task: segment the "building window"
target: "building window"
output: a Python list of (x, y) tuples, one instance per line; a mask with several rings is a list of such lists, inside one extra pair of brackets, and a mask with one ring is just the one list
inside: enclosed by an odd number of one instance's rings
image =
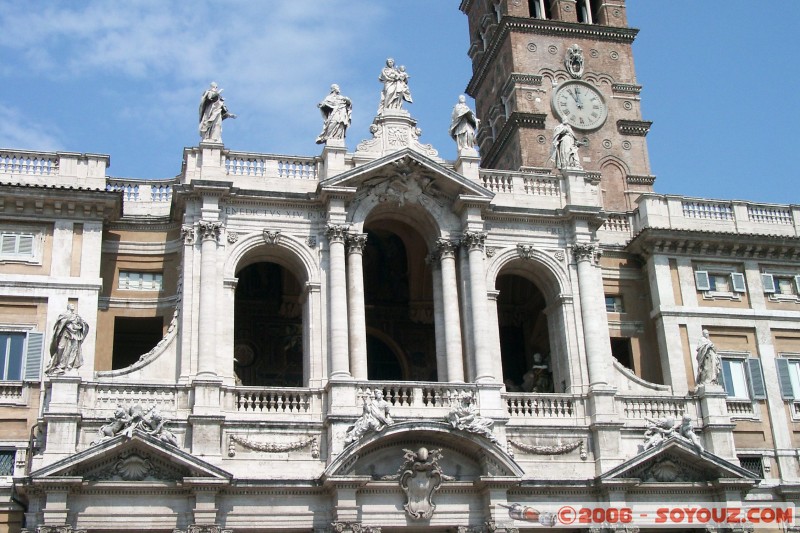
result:
[(739, 294), (746, 292), (745, 279), (743, 273), (735, 272), (698, 270), (694, 272), (697, 291), (705, 292), (704, 297), (711, 298), (719, 298), (740, 299)]
[(125, 368), (137, 362), (141, 356), (154, 348), (163, 337), (163, 318), (159, 316), (155, 317), (117, 317), (114, 322), (114, 332), (112, 352), (112, 370)]
[(791, 354), (797, 358), (783, 356), (776, 359), (776, 364), (781, 392), (783, 398), (793, 400), (800, 399), (800, 354)]
[(800, 295), (800, 275), (796, 275), (784, 273), (762, 273), (762, 282), (765, 294), (769, 295), (770, 299), (775, 300), (798, 300), (798, 295)]
[(149, 291), (162, 291), (163, 277), (162, 273), (156, 272), (119, 271), (119, 290)]
[(722, 365), (721, 380), (728, 397), (734, 399), (757, 400), (766, 398), (766, 391), (760, 361), (756, 358), (744, 356), (722, 356)]
[(14, 470), (15, 450), (0, 450), (0, 476), (5, 477), (9, 476), (13, 476)]
[(625, 367), (633, 371), (633, 359), (632, 354), (631, 339), (626, 337), (622, 338), (615, 338), (610, 338), (612, 356)]
[(531, 18), (540, 19), (551, 19), (550, 10), (550, 0), (529, 0), (529, 11)]
[(622, 297), (618, 295), (606, 295), (605, 298), (606, 311), (609, 312), (619, 313), (623, 313), (624, 309)]
[(742, 468), (750, 472), (759, 479), (764, 479), (764, 468), (762, 456), (738, 456), (739, 461)]
[(35, 381), (39, 380), (43, 342), (43, 334), (38, 332), (0, 331), (0, 381), (19, 381), (24, 380)]
[(4, 261), (15, 262), (38, 263), (41, 255), (40, 234), (35, 231), (15, 230), (5, 230), (0, 230), (0, 260)]

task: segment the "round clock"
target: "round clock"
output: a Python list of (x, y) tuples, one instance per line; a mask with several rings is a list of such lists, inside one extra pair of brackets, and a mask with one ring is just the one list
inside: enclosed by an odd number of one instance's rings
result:
[(593, 130), (603, 126), (608, 114), (608, 108), (603, 97), (595, 87), (588, 83), (576, 80), (562, 82), (554, 91), (551, 103), (554, 112), (562, 121), (566, 120), (573, 127), (583, 130)]

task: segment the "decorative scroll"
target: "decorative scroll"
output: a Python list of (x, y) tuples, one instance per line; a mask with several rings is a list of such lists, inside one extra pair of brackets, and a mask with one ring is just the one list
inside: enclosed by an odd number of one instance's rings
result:
[(568, 453), (579, 448), (580, 457), (584, 460), (588, 457), (585, 446), (584, 440), (580, 439), (573, 442), (556, 445), (545, 446), (529, 445), (508, 438), (508, 442), (515, 447), (525, 452), (537, 455), (560, 455)]
[[(262, 452), (271, 453), (278, 453), (301, 449), (306, 447), (311, 446), (311, 453), (313, 458), (319, 458), (319, 443), (316, 436), (309, 437), (288, 443), (273, 443), (252, 441), (246, 438), (234, 435), (229, 435), (230, 441), (237, 443), (249, 449)], [(231, 452), (229, 448), (229, 456)]]

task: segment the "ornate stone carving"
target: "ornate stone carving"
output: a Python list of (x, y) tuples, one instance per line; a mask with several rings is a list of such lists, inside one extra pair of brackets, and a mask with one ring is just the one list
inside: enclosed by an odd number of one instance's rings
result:
[(218, 240), (220, 234), (223, 227), (222, 223), (218, 222), (200, 221), (197, 226), (200, 237), (203, 240), (209, 239)]
[[(311, 454), (313, 458), (319, 458), (319, 445), (317, 437), (313, 436), (294, 441), (287, 443), (274, 443), (253, 441), (245, 437), (234, 435), (229, 435), (230, 443), (236, 443), (249, 449), (262, 452), (273, 453), (280, 453), (304, 448), (310, 446), (311, 448)], [(229, 456), (231, 454), (229, 445)], [(235, 448), (233, 453), (235, 454)]]
[(517, 244), (517, 250), (520, 257), (524, 259), (532, 259), (534, 256), (534, 252), (535, 248), (533, 245)]
[(362, 254), (367, 241), (367, 234), (349, 234), (346, 237), (347, 254), (355, 253)]
[(281, 237), (281, 230), (272, 230), (264, 229), (262, 233), (264, 239), (267, 244), (273, 245), (278, 244)]
[(309, 236), (306, 241), (306, 243), (311, 249), (316, 248), (317, 244), (317, 240), (316, 236)]
[(194, 226), (190, 225), (183, 225), (180, 230), (181, 236), (184, 241), (184, 244), (189, 245), (194, 244), (196, 236), (196, 231)]
[[(66, 525), (47, 526), (41, 525), (43, 526), (39, 526), (35, 529), (35, 533), (85, 533), (88, 531), (84, 529), (73, 529), (72, 526)], [(30, 530), (26, 529), (22, 529), (20, 533), (29, 533)]]
[(228, 118), (237, 118), (235, 114), (229, 112), (221, 93), (224, 90), (219, 88), (215, 82), (211, 82), (210, 87), (202, 94), (199, 109), (199, 133), (203, 141), (207, 141), (221, 143), (222, 121)]
[(584, 57), (582, 49), (576, 44), (574, 44), (568, 48), (565, 55), (564, 64), (567, 70), (572, 77), (577, 79), (581, 78), (584, 71)]
[(721, 370), (721, 360), (716, 350), (714, 343), (710, 340), (708, 330), (704, 329), (696, 350), (696, 357), (698, 364), (698, 370), (696, 382), (697, 385), (715, 384), (719, 384), (719, 377)]
[(487, 236), (487, 232), (481, 232), (465, 231), (460, 244), (469, 250), (479, 249), (482, 250), (484, 249), (485, 241)]
[(591, 243), (577, 243), (572, 245), (572, 254), (576, 261), (586, 261), (595, 262), (598, 258), (600, 254), (596, 245)]
[(473, 111), (467, 106), (465, 95), (460, 95), (451, 115), (451, 124), (449, 130), (450, 135), (456, 143), (458, 151), (465, 150), (469, 150), (474, 151), (474, 147), (476, 143), (476, 132), (479, 127), (480, 122), (476, 117)]
[(343, 141), (345, 139), (346, 131), (351, 122), (352, 102), (348, 97), (340, 94), (340, 89), (337, 84), (333, 84), (329, 94), (318, 105), (323, 117), (324, 122), (322, 131), (316, 140), (317, 144), (325, 143), (330, 140), (339, 140)]
[(432, 257), (435, 260), (440, 260), (445, 257), (454, 257), (456, 249), (460, 245), (459, 241), (455, 241), (444, 239), (437, 239), (435, 243), (435, 248)]
[(189, 526), (186, 530), (177, 529), (173, 529), (173, 533), (233, 533), (233, 529), (225, 529), (218, 525), (202, 525), (194, 524)]
[(127, 408), (118, 405), (114, 415), (108, 423), (98, 429), (99, 438), (90, 444), (94, 445), (121, 434), (125, 435), (129, 438), (133, 436), (133, 431), (138, 429), (158, 439), (163, 442), (178, 447), (177, 437), (164, 427), (168, 422), (154, 404), (145, 411), (140, 404), (135, 404)]
[(403, 508), (412, 520), (425, 520), (430, 519), (437, 506), (433, 502), (433, 495), (439, 488), (443, 480), (453, 480), (454, 478), (444, 474), (438, 462), (442, 457), (441, 449), (429, 450), (423, 446), (415, 452), (404, 448), (404, 463), (398, 470), (397, 474), (382, 477), (383, 480), (399, 480), (400, 486), (406, 495), (407, 501)]
[(669, 439), (675, 437), (687, 442), (693, 446), (698, 453), (702, 453), (703, 447), (694, 431), (692, 420), (690, 415), (684, 414), (680, 422), (676, 421), (674, 417), (669, 416), (658, 419), (652, 419), (645, 417), (649, 424), (647, 429), (644, 434), (645, 441), (642, 447), (643, 451), (658, 447), (662, 445)]
[(585, 441), (580, 439), (573, 442), (556, 445), (545, 446), (529, 445), (509, 438), (508, 442), (515, 447), (527, 453), (538, 455), (560, 455), (568, 453), (579, 448), (580, 457), (584, 460), (588, 457), (585, 446)]
[(227, 235), (227, 241), (229, 244), (233, 244), (237, 242), (239, 238), (239, 237), (238, 233), (234, 232), (228, 232)]
[(366, 433), (373, 432), (380, 432), (388, 425), (393, 423), (390, 413), (390, 403), (383, 399), (383, 392), (379, 389), (372, 390), (366, 389), (362, 395), (363, 409), (362, 415), (356, 421), (353, 425), (348, 428), (344, 441), (346, 446), (361, 439)]
[(342, 521), (340, 522), (334, 522), (331, 524), (332, 530), (337, 533), (381, 533), (381, 528), (373, 526), (365, 526), (358, 522), (346, 522)]
[(341, 225), (327, 224), (325, 231), (325, 235), (330, 243), (344, 243), (347, 237), (350, 226), (348, 225)]
[(377, 113), (382, 116), (386, 110), (393, 110), (397, 111), (401, 110), (403, 102), (413, 103), (408, 84), (409, 75), (407, 74), (404, 66), (395, 66), (395, 61), (391, 58), (386, 59), (386, 65), (382, 70), (378, 80), (384, 84)]
[(452, 407), (446, 418), (454, 429), (465, 431), (483, 436), (492, 442), (499, 445), (499, 441), (492, 432), (493, 420), (479, 415), (475, 409), (474, 404), (474, 399), (471, 393), (467, 392), (462, 392), (457, 396), (458, 401)]
[(89, 325), (75, 311), (74, 304), (68, 304), (65, 312), (59, 315), (53, 329), (53, 334), (50, 347), (51, 360), (45, 372), (49, 376), (59, 375), (80, 368), (83, 363), (81, 347), (89, 331)]
[(566, 118), (553, 131), (553, 135), (551, 156), (550, 160), (555, 162), (556, 169), (571, 169), (582, 170), (578, 153), (578, 148), (585, 143), (579, 141)]
[(423, 175), (419, 176), (414, 174), (417, 169), (404, 161), (398, 161), (393, 164), (394, 175), (382, 176), (364, 182), (366, 187), (360, 196), (373, 195), (381, 202), (395, 203), (401, 207), (408, 203), (418, 204), (431, 210), (435, 210), (443, 205), (442, 195), (435, 183), (435, 178)]

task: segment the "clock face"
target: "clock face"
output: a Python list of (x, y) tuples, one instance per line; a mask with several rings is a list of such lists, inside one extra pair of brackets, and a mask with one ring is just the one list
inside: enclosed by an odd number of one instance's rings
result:
[(553, 111), (562, 121), (566, 119), (571, 126), (583, 130), (593, 130), (602, 126), (608, 116), (608, 108), (602, 96), (596, 88), (586, 82), (578, 81), (566, 81), (557, 87), (553, 94), (552, 103)]

